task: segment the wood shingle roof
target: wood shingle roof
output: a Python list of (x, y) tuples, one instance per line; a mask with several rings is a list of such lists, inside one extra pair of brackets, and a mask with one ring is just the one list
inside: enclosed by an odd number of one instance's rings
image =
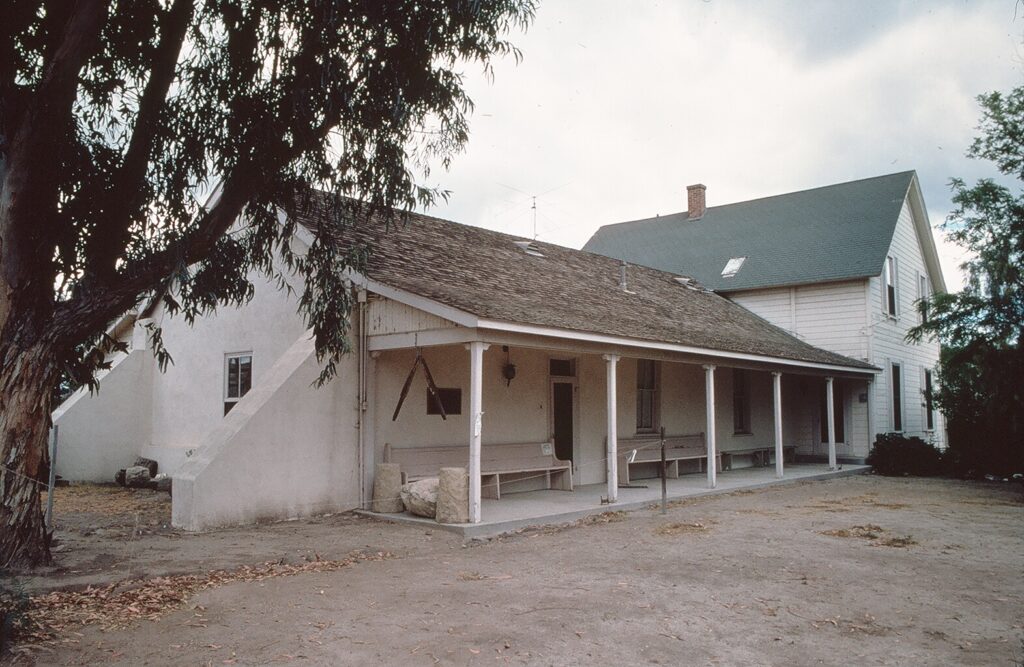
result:
[(358, 224), (343, 225), (322, 215), (299, 216), (299, 222), (312, 230), (325, 223), (338, 244), (366, 243), (373, 247), (366, 273), (373, 280), (476, 316), (482, 319), (696, 347), (711, 350), (768, 356), (795, 361), (834, 365), (871, 371), (872, 365), (811, 346), (730, 301), (711, 292), (682, 285), (673, 274), (632, 264), (626, 268), (626, 291), (620, 287), (621, 261), (605, 256), (541, 242), (531, 242), (536, 254), (524, 250), (526, 239), (424, 215), (410, 213), (407, 224), (391, 224), (389, 230), (379, 216)]

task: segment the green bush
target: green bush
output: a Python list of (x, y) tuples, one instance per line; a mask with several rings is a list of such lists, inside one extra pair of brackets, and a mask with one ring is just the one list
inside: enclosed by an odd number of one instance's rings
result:
[(867, 461), (877, 473), (889, 476), (913, 475), (918, 476), (934, 476), (943, 474), (945, 470), (942, 451), (918, 437), (907, 437), (897, 433), (878, 434)]

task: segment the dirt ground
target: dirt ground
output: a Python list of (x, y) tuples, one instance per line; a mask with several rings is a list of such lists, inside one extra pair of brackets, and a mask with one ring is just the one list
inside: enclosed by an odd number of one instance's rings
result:
[(450, 533), (341, 515), (188, 536), (167, 527), (168, 503), (154, 492), (62, 490), (56, 498), (62, 547), (55, 569), (21, 581), (32, 594), (140, 578), (101, 595), (116, 611), (92, 614), (87, 625), (65, 624), (48, 643), (21, 647), (12, 659), (19, 664), (480, 664), (865, 665), (1013, 665), (1024, 660), (1024, 509), (1019, 485), (859, 476), (679, 502), (663, 517), (655, 510), (609, 514), (566, 528), (548, 528), (466, 545)]

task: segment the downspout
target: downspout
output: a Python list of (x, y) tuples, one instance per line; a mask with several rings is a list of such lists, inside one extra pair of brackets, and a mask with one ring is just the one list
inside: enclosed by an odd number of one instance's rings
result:
[(364, 424), (367, 407), (366, 394), (366, 345), (367, 329), (366, 325), (367, 293), (364, 288), (357, 291), (358, 313), (358, 356), (358, 399), (357, 422), (358, 435), (357, 442), (358, 455), (359, 495), (359, 508), (364, 507), (366, 496), (366, 464), (364, 451), (365, 447), (365, 431)]

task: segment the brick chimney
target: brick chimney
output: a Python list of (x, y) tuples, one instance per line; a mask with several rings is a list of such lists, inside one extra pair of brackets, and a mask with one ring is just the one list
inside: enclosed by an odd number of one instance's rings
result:
[(704, 214), (706, 210), (706, 200), (705, 196), (706, 190), (706, 186), (702, 184), (687, 185), (688, 204), (687, 219), (694, 220), (701, 218)]

